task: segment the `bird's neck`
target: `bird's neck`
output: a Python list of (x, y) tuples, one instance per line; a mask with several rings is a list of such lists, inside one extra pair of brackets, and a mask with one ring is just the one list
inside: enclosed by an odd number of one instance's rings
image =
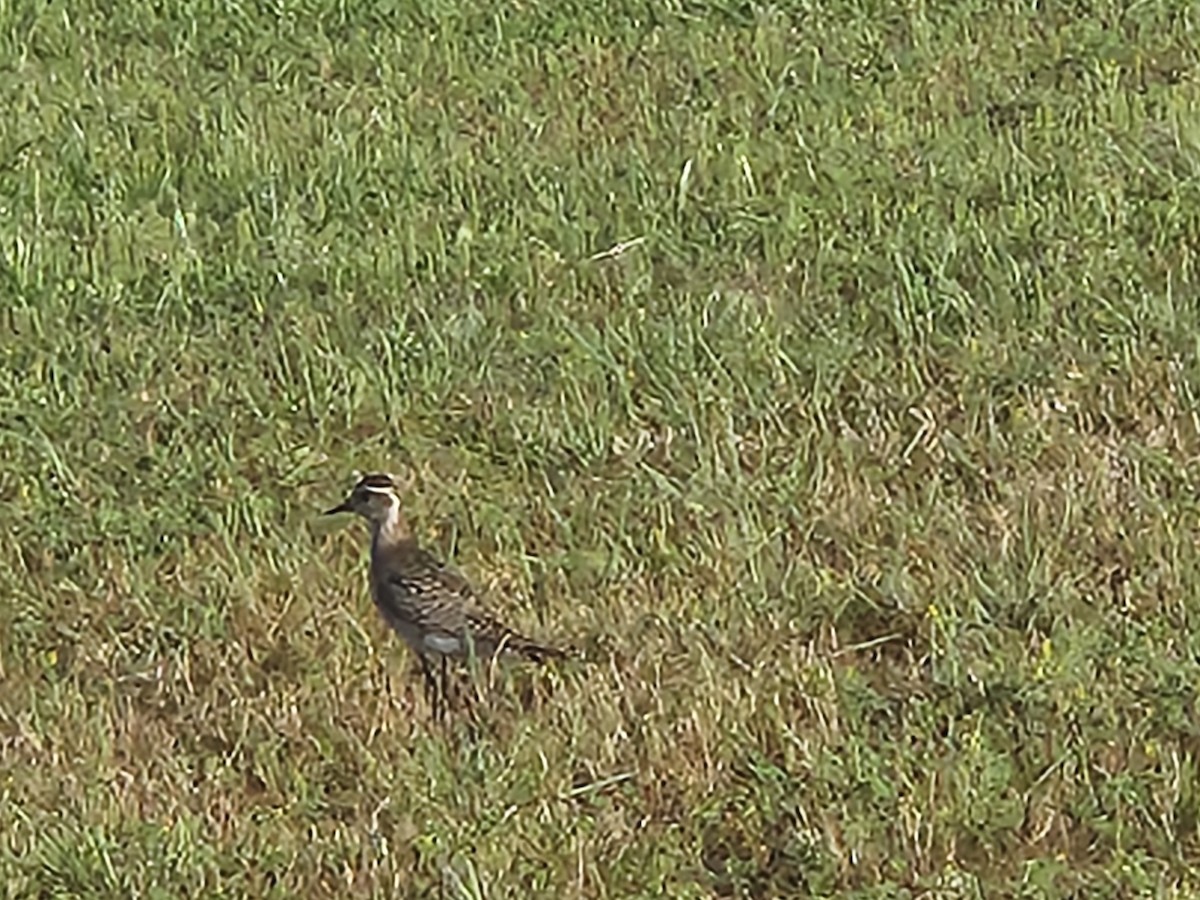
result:
[(386, 518), (371, 523), (373, 544), (377, 548), (387, 548), (410, 543), (414, 540), (408, 521), (402, 511), (398, 508), (398, 504), (393, 504)]

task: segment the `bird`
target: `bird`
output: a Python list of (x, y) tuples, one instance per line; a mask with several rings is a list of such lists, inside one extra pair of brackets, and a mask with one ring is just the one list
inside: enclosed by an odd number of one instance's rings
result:
[[(397, 481), (391, 474), (375, 473), (362, 476), (342, 503), (323, 512), (327, 516), (353, 512), (367, 521), (371, 532), (369, 578), (372, 600), (383, 619), (418, 656), (424, 677), (426, 694), (436, 719), (444, 716), (449, 684), (448, 660), (452, 658), (490, 659), (499, 655), (516, 656), (538, 663), (569, 656), (568, 651), (529, 639), (479, 608), (478, 595), (469, 581), (419, 544), (405, 514)], [(433, 660), (440, 661), (441, 681), (439, 686)]]

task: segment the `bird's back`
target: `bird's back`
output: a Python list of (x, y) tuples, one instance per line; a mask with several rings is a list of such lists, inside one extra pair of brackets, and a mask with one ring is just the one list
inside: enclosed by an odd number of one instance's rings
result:
[(499, 652), (514, 653), (536, 661), (565, 655), (562, 651), (536, 643), (475, 608), (475, 593), (469, 582), (460, 574), (445, 565), (411, 539), (390, 546), (373, 546), (371, 572), (372, 595), (383, 619), (419, 653), (429, 652), (452, 656), (464, 656), (470, 653), (486, 659)]
[(450, 631), (460, 630), (464, 620), (463, 611), (472, 594), (469, 583), (460, 575), (446, 568), (430, 553), (419, 546), (415, 540), (407, 540), (391, 545), (375, 544), (372, 549), (371, 572), (372, 595), (378, 609), (388, 623), (419, 651), (430, 649), (424, 646), (424, 638), (431, 629)]

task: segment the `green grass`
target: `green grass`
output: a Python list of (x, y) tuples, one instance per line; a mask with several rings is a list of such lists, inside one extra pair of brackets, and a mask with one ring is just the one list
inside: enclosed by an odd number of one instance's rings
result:
[[(1188, 897), (1200, 892), (1199, 684), (1200, 284), (1200, 21), (1185, 3), (859, 3), (772, 5), (611, 0), (585, 4), (96, 2), (0, 3), (0, 828), (3, 896), (422, 897)], [(498, 672), (479, 733), (433, 727), (408, 653), (377, 621), (366, 595), (363, 529), (318, 520), (360, 471), (380, 467), (413, 479), (408, 506), (423, 538), (488, 590), (489, 607), (529, 633), (583, 647), (586, 663)]]

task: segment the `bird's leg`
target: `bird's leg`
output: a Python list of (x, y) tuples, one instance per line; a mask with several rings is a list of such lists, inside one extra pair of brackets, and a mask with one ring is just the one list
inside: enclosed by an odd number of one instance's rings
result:
[(484, 668), (474, 641), (469, 638), (465, 662), (465, 671), (464, 675), (466, 682), (463, 694), (463, 702), (472, 718), (478, 723), (480, 692), (480, 681), (483, 676)]
[(419, 658), (424, 678), (425, 694), (427, 703), (430, 707), (435, 721), (439, 716), (438, 687), (435, 673), (431, 664), (425, 655), (420, 654)]
[(450, 677), (448, 658), (445, 654), (441, 656), (441, 679), (444, 699), (447, 706), (453, 702), (453, 696), (452, 683)]

